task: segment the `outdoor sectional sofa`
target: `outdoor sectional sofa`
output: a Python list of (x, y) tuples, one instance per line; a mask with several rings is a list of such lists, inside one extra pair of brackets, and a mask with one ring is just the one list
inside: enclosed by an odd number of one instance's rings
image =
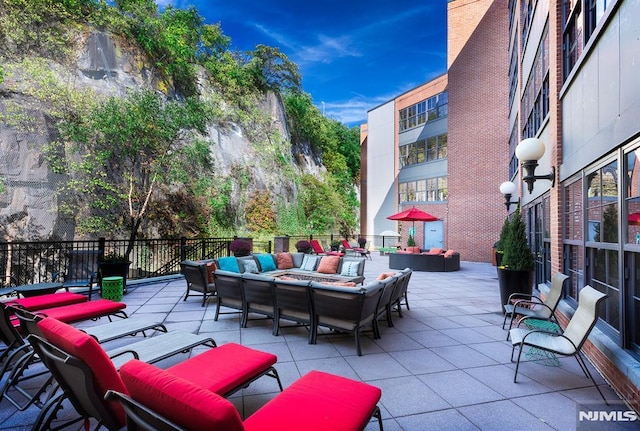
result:
[(217, 269), (233, 272), (244, 273), (250, 273), (281, 277), (287, 277), (325, 282), (345, 282), (359, 284), (364, 283), (364, 268), (366, 259), (354, 257), (328, 256), (323, 256), (301, 253), (290, 253), (286, 252), (274, 254), (265, 253), (239, 257), (224, 257), (215, 260)]
[(428, 251), (419, 253), (413, 253), (401, 251), (389, 254), (389, 267), (392, 269), (402, 269), (408, 267), (416, 271), (437, 272), (445, 272), (456, 271), (460, 269), (460, 254), (452, 250), (446, 251), (439, 249), (432, 249)]

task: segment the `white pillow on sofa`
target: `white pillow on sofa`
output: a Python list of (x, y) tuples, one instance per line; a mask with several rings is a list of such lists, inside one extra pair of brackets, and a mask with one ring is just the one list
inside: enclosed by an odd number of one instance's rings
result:
[(340, 275), (344, 276), (355, 277), (359, 275), (358, 272), (360, 262), (352, 261), (343, 261), (341, 270)]
[(310, 271), (314, 271), (316, 268), (318, 260), (316, 256), (313, 256), (305, 254), (302, 261), (300, 268), (301, 270)]

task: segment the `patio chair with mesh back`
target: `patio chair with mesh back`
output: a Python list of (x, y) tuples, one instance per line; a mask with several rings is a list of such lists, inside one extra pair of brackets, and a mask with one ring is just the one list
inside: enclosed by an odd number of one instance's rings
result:
[(99, 250), (88, 249), (86, 250), (72, 250), (67, 253), (67, 264), (64, 275), (57, 272), (53, 274), (53, 281), (61, 281), (66, 291), (72, 290), (87, 293), (90, 300), (93, 293), (94, 283), (98, 282), (98, 260), (101, 254)]
[[(214, 281), (218, 296), (214, 320), (217, 321), (220, 314), (241, 313), (240, 324), (242, 326), (245, 315), (245, 304), (243, 290), (241, 286), (242, 280), (240, 274), (221, 270), (214, 271)], [(221, 312), (220, 309), (222, 307), (230, 308), (238, 311), (228, 312)]]
[(530, 294), (516, 293), (510, 295), (507, 304), (503, 304), (505, 313), (502, 328), (505, 328), (507, 318), (510, 317), (509, 331), (513, 326), (514, 321), (517, 315), (543, 320), (549, 320), (557, 322), (555, 316), (555, 312), (569, 279), (567, 275), (557, 272), (552, 278), (552, 283), (548, 293), (544, 300), (535, 295)]
[(413, 271), (409, 268), (406, 268), (401, 271), (401, 274), (399, 284), (392, 295), (391, 300), (391, 304), (390, 311), (394, 310), (398, 312), (400, 318), (402, 318), (402, 303), (406, 306), (407, 310), (410, 310), (407, 293), (408, 287), (409, 282)]
[[(323, 326), (341, 332), (349, 332), (354, 334), (358, 356), (362, 356), (360, 334), (366, 326), (371, 325), (373, 330), (374, 338), (379, 338), (377, 323), (375, 318), (377, 305), (385, 287), (377, 280), (358, 289), (337, 287), (312, 282), (311, 287), (315, 317), (315, 326)], [(315, 330), (316, 335), (317, 339), (317, 330)]]
[(180, 263), (181, 271), (185, 278), (187, 286), (184, 300), (185, 302), (191, 291), (199, 292), (203, 295), (202, 306), (204, 306), (208, 298), (216, 295), (216, 290), (215, 283), (209, 280), (209, 272), (207, 268), (207, 264), (191, 261), (184, 261)]
[[(579, 291), (578, 307), (567, 326), (562, 333), (537, 329), (511, 328), (510, 333), (512, 347), (511, 362), (514, 362), (514, 354), (517, 347), (519, 348), (514, 376), (514, 384), (516, 381), (524, 346), (532, 347), (559, 355), (566, 356), (574, 356), (586, 377), (590, 378), (596, 388), (605, 402), (609, 404), (588, 369), (584, 359), (581, 354), (581, 350), (598, 319), (598, 308), (601, 302), (606, 299), (607, 295), (587, 285)], [(519, 324), (525, 322), (531, 318), (526, 317), (520, 320)]]
[(241, 286), (243, 290), (243, 296), (245, 303), (242, 327), (246, 329), (249, 318), (249, 313), (259, 314), (275, 320), (275, 301), (273, 289), (274, 278), (264, 275), (248, 273), (243, 273)]
[(310, 287), (311, 280), (286, 280), (274, 279), (275, 306), (274, 333), (277, 336), (281, 327), (280, 323), (280, 319), (282, 319), (295, 322), (300, 325), (305, 325), (309, 331), (309, 344), (315, 343), (315, 324), (314, 311)]
[(400, 274), (394, 276), (388, 277), (381, 281), (384, 286), (384, 290), (377, 305), (376, 318), (377, 320), (381, 315), (385, 318), (389, 327), (393, 327), (393, 323), (391, 318), (392, 296), (402, 282), (402, 276)]

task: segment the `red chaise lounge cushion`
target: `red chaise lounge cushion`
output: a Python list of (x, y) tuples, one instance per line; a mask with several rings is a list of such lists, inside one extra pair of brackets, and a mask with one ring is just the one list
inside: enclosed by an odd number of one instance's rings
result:
[[(131, 397), (135, 400), (187, 430), (234, 431), (243, 431), (243, 425), (237, 410), (232, 403), (218, 395), (181, 378), (156, 367), (137, 360), (130, 360), (121, 367), (120, 373)], [(217, 350), (222, 347), (212, 349)]]
[(277, 356), (269, 353), (256, 350), (234, 343), (227, 343), (192, 357), (188, 360), (169, 367), (166, 371), (176, 376), (194, 383), (199, 386), (223, 396), (242, 385), (252, 378), (260, 375), (276, 363)]
[(376, 387), (360, 382), (339, 376), (317, 371), (312, 371), (302, 377), (244, 421), (245, 431), (324, 431), (328, 430), (337, 431), (351, 431), (364, 429), (371, 417), (381, 396), (381, 390)]
[(3, 303), (7, 306), (17, 305), (29, 311), (35, 311), (47, 308), (55, 307), (79, 303), (87, 302), (88, 297), (84, 295), (70, 292), (64, 292), (60, 293), (54, 293), (10, 300)]

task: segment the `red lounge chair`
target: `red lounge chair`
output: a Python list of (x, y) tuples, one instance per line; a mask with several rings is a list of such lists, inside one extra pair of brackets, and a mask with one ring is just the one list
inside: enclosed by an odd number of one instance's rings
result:
[(84, 295), (70, 292), (47, 294), (24, 298), (17, 298), (2, 302), (6, 306), (12, 306), (16, 305), (29, 311), (35, 311), (43, 309), (79, 303), (87, 302), (88, 297)]
[(381, 397), (381, 390), (371, 385), (324, 372), (312, 371), (299, 379), (254, 413), (243, 422), (232, 403), (216, 394), (153, 366), (134, 360), (124, 365), (120, 371), (127, 393), (107, 392), (107, 399), (120, 401), (126, 413), (129, 427), (136, 425), (141, 429), (176, 430), (277, 431), (362, 431), (372, 418), (376, 417), (381, 431), (383, 427), (378, 403)]
[[(51, 319), (44, 319), (37, 324), (44, 338), (32, 334), (27, 338), (45, 364), (51, 371), (60, 386), (61, 392), (50, 398), (41, 411), (33, 429), (48, 429), (62, 402), (67, 398), (79, 414), (81, 419), (95, 418), (104, 426), (111, 430), (121, 429), (125, 422), (123, 410), (116, 403), (104, 401), (105, 394), (108, 390), (129, 393), (110, 357), (93, 338), (74, 328)], [(282, 387), (278, 375), (273, 366), (277, 359), (275, 355), (230, 343), (214, 348), (167, 369), (163, 373), (177, 379), (197, 381), (201, 387), (223, 394), (229, 394), (244, 387), (265, 374), (277, 379), (281, 391)], [(131, 360), (125, 363), (122, 368), (128, 367)], [(174, 406), (166, 405), (163, 409), (170, 409)], [(184, 410), (185, 415), (190, 415), (189, 410)]]
[(322, 255), (344, 256), (344, 253), (342, 253), (334, 251), (325, 251), (322, 246), (319, 242), (318, 240), (314, 239), (310, 240), (310, 245), (311, 244), (315, 254)]
[[(127, 318), (127, 314), (123, 310), (127, 304), (106, 299), (100, 299), (98, 300), (90, 301), (57, 307), (48, 308), (37, 310), (38, 315), (46, 317), (51, 317), (66, 323), (71, 323), (84, 320), (95, 319), (107, 316), (111, 321), (111, 316), (123, 318)], [(20, 326), (20, 321), (16, 318), (11, 321), (16, 328)]]

